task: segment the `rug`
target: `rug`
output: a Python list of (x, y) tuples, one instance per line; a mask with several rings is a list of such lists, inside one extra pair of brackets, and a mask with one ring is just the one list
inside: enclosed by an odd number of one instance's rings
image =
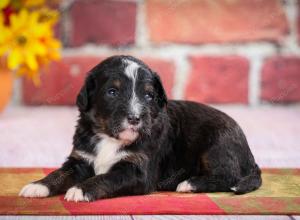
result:
[(42, 178), (53, 169), (31, 168), (2, 168), (0, 171), (0, 215), (98, 215), (147, 214), (194, 214), (205, 215), (209, 214), (214, 215), (220, 214), (225, 215), (300, 215), (300, 169), (264, 169), (262, 174), (263, 180), (263, 185), (259, 190), (245, 195), (235, 195), (232, 193), (199, 193), (195, 194), (191, 193), (157, 192), (149, 195), (141, 196), (131, 196), (109, 199), (105, 199), (89, 203), (84, 203), (66, 202), (63, 195), (43, 199), (35, 198), (22, 198), (17, 196), (21, 188), (29, 182)]

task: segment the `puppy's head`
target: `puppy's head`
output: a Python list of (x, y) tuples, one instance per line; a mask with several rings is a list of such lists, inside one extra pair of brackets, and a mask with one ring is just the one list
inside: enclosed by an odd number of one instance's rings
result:
[(118, 139), (127, 145), (135, 141), (140, 137), (151, 135), (151, 129), (159, 120), (159, 118), (164, 111), (167, 103), (167, 98), (159, 76), (154, 72), (145, 64), (141, 61), (130, 56), (114, 56), (105, 60), (92, 69), (86, 79), (85, 83), (80, 92), (77, 98), (77, 104), (82, 115), (84, 115), (92, 119), (94, 126), (98, 133), (108, 135)]

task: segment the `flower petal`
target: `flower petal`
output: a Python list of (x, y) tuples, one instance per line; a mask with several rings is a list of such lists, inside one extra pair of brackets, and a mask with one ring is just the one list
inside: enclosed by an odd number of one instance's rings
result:
[(0, 9), (2, 9), (6, 7), (9, 3), (9, 0), (1, 0), (0, 3)]
[(8, 66), (10, 69), (14, 69), (18, 67), (22, 62), (23, 61), (23, 57), (21, 51), (17, 49), (15, 49), (11, 51), (8, 56)]
[(31, 46), (31, 50), (37, 54), (40, 55), (44, 55), (48, 52), (47, 51), (46, 45), (43, 44), (38, 41), (34, 42), (33, 42)]
[(31, 70), (37, 70), (38, 68), (38, 63), (35, 56), (31, 53), (29, 52), (27, 53), (26, 54), (26, 63)]

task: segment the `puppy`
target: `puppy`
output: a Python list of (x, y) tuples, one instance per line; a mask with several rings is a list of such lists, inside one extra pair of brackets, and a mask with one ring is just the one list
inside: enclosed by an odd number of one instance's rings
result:
[(130, 56), (113, 56), (100, 63), (89, 72), (84, 85), (77, 98), (77, 104), (80, 113), (73, 141), (73, 149), (63, 166), (42, 179), (27, 185), (20, 191), (20, 196), (29, 197), (45, 197), (65, 193), (65, 199), (69, 201), (93, 201), (99, 199), (129, 195), (146, 194), (155, 191), (200, 192), (232, 191), (236, 194), (243, 194), (259, 188), (262, 182), (260, 169), (256, 164), (247, 142), (246, 138), (241, 129), (234, 120), (225, 114), (211, 107), (193, 102), (167, 100), (166, 95), (159, 76), (140, 60)]

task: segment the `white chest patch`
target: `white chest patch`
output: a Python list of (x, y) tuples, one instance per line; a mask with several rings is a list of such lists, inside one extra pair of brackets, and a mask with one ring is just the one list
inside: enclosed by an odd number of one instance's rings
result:
[(110, 137), (106, 135), (100, 135), (101, 139), (101, 140), (96, 146), (96, 156), (80, 151), (76, 151), (77, 154), (94, 166), (94, 170), (96, 175), (104, 174), (116, 163), (127, 156), (128, 156), (128, 153), (124, 151), (120, 151), (120, 148), (122, 148), (122, 142), (114, 138)]
[(97, 144), (97, 155), (95, 158), (94, 162), (94, 166), (95, 172), (97, 175), (106, 173), (114, 164), (124, 158), (129, 154), (123, 151), (119, 151), (122, 146), (122, 143), (116, 139), (107, 136), (103, 136), (101, 141)]

